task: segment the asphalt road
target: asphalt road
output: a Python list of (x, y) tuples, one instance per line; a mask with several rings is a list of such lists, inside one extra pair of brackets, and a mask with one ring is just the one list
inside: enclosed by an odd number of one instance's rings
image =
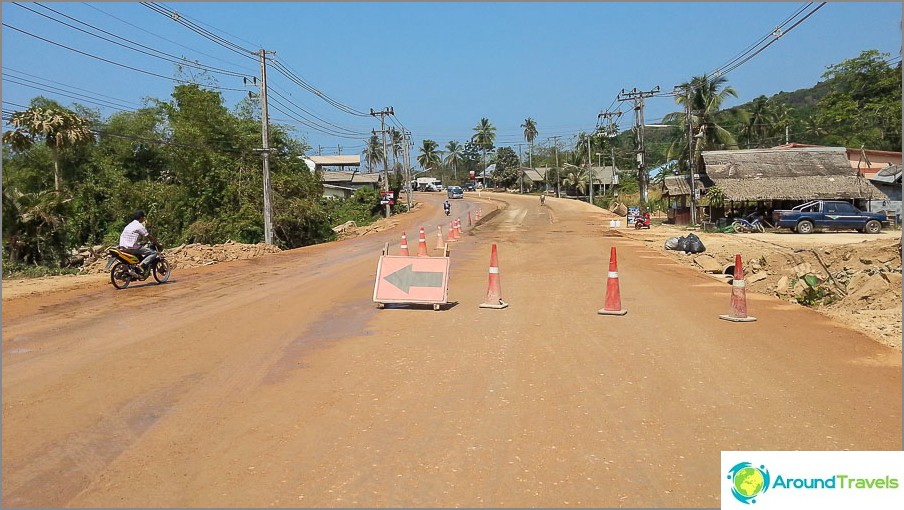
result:
[[(192, 270), (176, 270), (170, 283), (141, 285), (117, 292), (109, 284), (4, 302), (2, 350), (2, 497), (4, 506), (83, 507), (353, 507), (719, 507), (721, 450), (900, 450), (902, 446), (901, 354), (811, 311), (764, 296), (748, 296), (748, 312), (759, 320), (741, 325), (717, 319), (729, 309), (730, 288), (609, 230), (607, 213), (573, 201), (509, 195), (471, 194), (453, 203), (453, 216), (463, 216), (466, 235), (452, 246), (448, 306), (442, 308), (396, 306), (378, 310), (372, 300), (377, 261), (385, 242), (396, 255), (401, 230), (406, 230), (412, 254), (417, 248), (417, 227), (424, 226), (432, 255), (437, 225), (449, 226), (440, 206), (445, 194), (417, 193), (426, 206), (400, 217), (396, 228), (360, 238)], [(602, 316), (609, 252), (617, 248), (621, 300), (627, 316)], [(492, 242), (498, 246), (502, 295), (511, 306), (503, 310), (482, 309)], [(485, 215), (480, 224), (467, 227), (466, 211)]]

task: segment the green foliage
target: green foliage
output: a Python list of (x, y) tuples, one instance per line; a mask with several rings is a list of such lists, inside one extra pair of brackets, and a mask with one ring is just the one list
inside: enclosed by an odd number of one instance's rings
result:
[(517, 185), (519, 176), (519, 169), (520, 167), (518, 157), (514, 150), (509, 147), (503, 147), (498, 149), (495, 159), (496, 166), (492, 174), (492, 177), (497, 186), (508, 188)]
[[(804, 291), (796, 299), (802, 305), (810, 307), (829, 304), (837, 298), (831, 288), (823, 285), (823, 281), (815, 275), (811, 274), (807, 274), (801, 279), (805, 284)], [(791, 287), (795, 286), (797, 281), (793, 281)]]

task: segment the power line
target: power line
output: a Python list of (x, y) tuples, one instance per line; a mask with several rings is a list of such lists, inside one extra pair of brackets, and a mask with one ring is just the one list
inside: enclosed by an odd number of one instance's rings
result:
[(367, 133), (363, 131), (358, 131), (340, 126), (324, 119), (297, 104), (276, 90), (278, 89), (271, 88), (272, 93), (279, 97), (293, 106), (329, 126), (327, 129), (334, 128), (343, 131), (345, 131), (351, 134), (362, 136), (366, 135)]
[(257, 52), (250, 50), (232, 42), (189, 21), (177, 12), (150, 2), (140, 2), (140, 4), (151, 10), (167, 17), (207, 39), (227, 49), (245, 57), (257, 60)]
[(353, 108), (330, 97), (311, 85), (301, 78), (284, 63), (277, 59), (271, 59), (273, 67), (291, 81), (312, 93), (334, 107), (344, 112), (355, 116), (364, 117), (370, 117), (368, 113)]
[(56, 87), (41, 84), (32, 80), (28, 80), (20, 78), (8, 76), (4, 76), (2, 80), (8, 81), (14, 84), (51, 93), (92, 104), (120, 111), (130, 111), (130, 107), (125, 107), (108, 102), (82, 94), (74, 93), (68, 93), (63, 89)]
[[(3, 22), (0, 26), (16, 31), (48, 43), (95, 59), (121, 67), (145, 74), (184, 84), (191, 84), (195, 82), (170, 77), (117, 62), (82, 51), (45, 38), (13, 26)], [(208, 88), (217, 90), (245, 92), (245, 89), (240, 89), (208, 85), (204, 86)]]
[[(139, 47), (135, 48), (100, 35), (88, 31), (25, 6), (17, 2), (13, 2), (14, 5), (73, 29), (119, 46), (166, 61), (177, 64), (195, 68), (205, 71), (237, 77), (246, 77), (247, 74), (240, 73), (210, 66), (196, 62), (158, 50), (112, 33), (76, 19), (39, 3), (34, 4), (71, 20), (120, 40)], [(151, 51), (146, 51), (138, 48), (143, 48)]]
[[(3, 72), (7, 74), (11, 73), (15, 74), (19, 74), (49, 83), (53, 83), (67, 87), (68, 89), (72, 89), (87, 92), (98, 98), (105, 98), (129, 107), (141, 107), (134, 103), (95, 92), (90, 90), (77, 87), (71, 85), (28, 73), (8, 67), (2, 67)], [(23, 78), (17, 78), (21, 80), (26, 80)]]

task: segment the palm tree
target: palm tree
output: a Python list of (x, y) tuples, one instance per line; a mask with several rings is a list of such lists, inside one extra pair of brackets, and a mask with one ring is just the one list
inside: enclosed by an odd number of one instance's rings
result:
[(563, 181), (563, 185), (567, 187), (573, 187), (579, 195), (585, 194), (588, 188), (589, 183), (587, 170), (566, 162), (563, 165), (572, 169)]
[(753, 101), (753, 107), (749, 114), (748, 121), (744, 128), (744, 132), (747, 138), (748, 149), (750, 147), (753, 139), (759, 147), (769, 132), (773, 130), (774, 122), (774, 118), (770, 109), (770, 104), (768, 99), (764, 96), (760, 96)]
[(390, 140), (393, 159), (393, 167), (398, 166), (398, 161), (404, 152), (404, 137), (402, 133), (395, 128), (390, 128)]
[[(706, 150), (719, 149), (738, 149), (738, 143), (734, 136), (721, 125), (722, 115), (719, 108), (728, 96), (737, 97), (737, 92), (731, 87), (723, 87), (727, 80), (724, 76), (710, 77), (704, 76), (693, 77), (689, 83), (679, 86), (688, 89), (693, 93), (688, 95), (678, 94), (675, 98), (677, 104), (686, 105), (689, 101), (692, 132), (700, 137), (695, 144), (694, 154), (695, 168), (702, 168), (702, 152)], [(677, 159), (688, 162), (688, 153), (687, 140), (677, 139), (669, 148), (667, 159)], [(687, 116), (685, 111), (668, 113), (663, 119), (664, 123), (687, 126)]]
[(495, 140), (495, 133), (496, 129), (487, 118), (481, 118), (479, 124), (473, 129), (475, 133), (472, 137), (472, 142), (481, 147), (483, 154), (483, 167), (482, 172), (485, 171), (487, 165), (486, 156), (487, 151), (493, 148)]
[(457, 182), (457, 166), (461, 163), (463, 154), (462, 153), (463, 148), (457, 141), (449, 141), (446, 147), (447, 154), (445, 158), (445, 163), (452, 166), (455, 181)]
[(372, 135), (367, 142), (365, 148), (362, 152), (368, 165), (368, 171), (372, 172), (374, 167), (378, 163), (382, 162), (384, 159), (384, 153), (381, 141), (379, 139), (376, 135)]
[[(774, 121), (773, 128), (773, 134), (780, 136), (785, 135), (792, 122), (791, 114), (794, 109), (787, 104), (783, 103), (772, 105), (771, 112)], [(786, 135), (785, 142), (789, 142)]]
[(89, 121), (69, 111), (37, 106), (28, 109), (22, 112), (16, 112), (11, 115), (9, 123), (14, 129), (3, 134), (2, 141), (10, 144), (14, 150), (24, 151), (32, 147), (41, 138), (52, 150), (52, 157), (54, 168), (54, 190), (59, 192), (62, 182), (59, 164), (59, 154), (62, 149), (79, 145), (95, 140), (93, 134), (89, 127)]
[(525, 141), (529, 144), (529, 165), (532, 169), (532, 147), (534, 141), (538, 135), (538, 133), (536, 125), (536, 121), (529, 117), (527, 117), (521, 126), (524, 130), (524, 137)]
[(438, 146), (437, 142), (429, 139), (424, 139), (420, 148), (420, 153), (416, 158), (418, 163), (426, 170), (435, 170), (441, 165), (441, 159), (437, 150)]
[(24, 257), (35, 263), (48, 260), (47, 248), (62, 254), (63, 245), (61, 237), (64, 233), (65, 221), (64, 207), (71, 199), (63, 196), (60, 192), (47, 190), (30, 193), (22, 192), (15, 188), (3, 188), (3, 206), (14, 220), (12, 225), (4, 224), (4, 237), (8, 237), (10, 261), (13, 265), (18, 262), (20, 253), (24, 252)]

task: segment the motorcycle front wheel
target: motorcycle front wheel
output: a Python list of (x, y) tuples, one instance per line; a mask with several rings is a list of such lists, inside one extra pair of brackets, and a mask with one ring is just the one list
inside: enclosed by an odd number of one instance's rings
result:
[(153, 267), (153, 274), (156, 281), (161, 284), (167, 282), (171, 274), (171, 269), (168, 263), (164, 260), (157, 260)]
[(115, 288), (120, 289), (124, 289), (129, 286), (132, 280), (132, 277), (129, 273), (129, 266), (123, 262), (119, 262), (113, 266), (110, 274), (111, 278), (111, 281)]

